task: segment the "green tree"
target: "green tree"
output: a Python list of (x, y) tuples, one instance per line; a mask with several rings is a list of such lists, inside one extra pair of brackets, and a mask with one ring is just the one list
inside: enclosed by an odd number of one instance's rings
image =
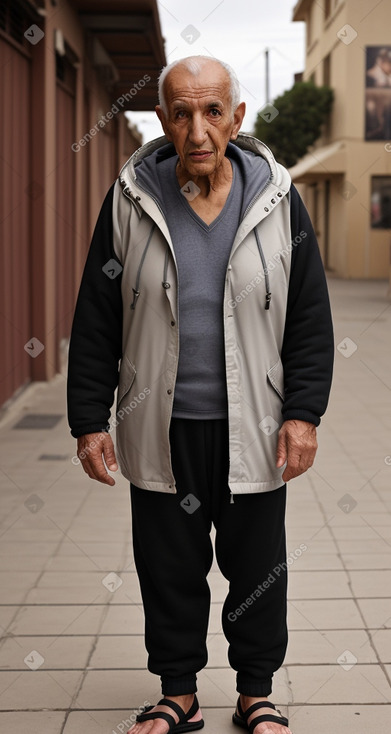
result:
[(289, 167), (293, 166), (308, 150), (320, 135), (322, 126), (326, 120), (331, 110), (334, 97), (333, 90), (326, 86), (319, 87), (311, 82), (298, 82), (292, 88), (276, 98), (273, 104), (279, 114), (269, 122), (258, 113), (254, 131), (254, 135), (269, 146), (278, 161)]

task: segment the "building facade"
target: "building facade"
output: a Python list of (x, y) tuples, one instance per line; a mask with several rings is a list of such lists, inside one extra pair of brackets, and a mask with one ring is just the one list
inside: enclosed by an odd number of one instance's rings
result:
[(391, 3), (372, 0), (300, 0), (293, 10), (293, 21), (304, 21), (306, 25), (306, 59), (303, 80), (332, 86), (335, 97), (332, 112), (321, 137), (310, 152), (290, 170), (293, 181), (298, 184), (314, 222), (326, 268), (338, 276), (346, 278), (388, 278), (390, 265), (391, 227)]
[(47, 380), (60, 370), (60, 347), (69, 336), (76, 296), (87, 251), (96, 219), (105, 194), (125, 161), (142, 142), (138, 131), (129, 126), (124, 110), (153, 110), (157, 100), (157, 76), (166, 62), (156, 0), (2, 0), (0, 8), (0, 333), (2, 348), (0, 379), (0, 406), (7, 405), (7, 401), (32, 380)]

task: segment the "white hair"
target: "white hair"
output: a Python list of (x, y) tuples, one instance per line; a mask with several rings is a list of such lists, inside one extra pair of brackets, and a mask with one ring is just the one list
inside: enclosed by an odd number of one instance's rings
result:
[(230, 65), (220, 60), (208, 56), (198, 55), (176, 60), (163, 68), (159, 76), (158, 83), (158, 91), (159, 103), (165, 115), (169, 115), (164, 91), (164, 84), (167, 76), (173, 68), (179, 65), (183, 65), (192, 75), (197, 76), (201, 71), (206, 62), (215, 61), (228, 73), (230, 81), (231, 111), (232, 116), (240, 101), (240, 85), (237, 77), (234, 71)]

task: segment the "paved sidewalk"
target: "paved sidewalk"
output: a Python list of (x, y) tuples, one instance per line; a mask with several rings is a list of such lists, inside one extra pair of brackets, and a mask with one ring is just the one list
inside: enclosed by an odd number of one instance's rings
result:
[[(137, 709), (146, 702), (156, 702), (160, 696), (159, 679), (147, 672), (143, 639), (143, 615), (131, 548), (128, 482), (120, 477), (113, 489), (90, 481), (72, 461), (76, 442), (70, 437), (65, 414), (65, 376), (59, 375), (50, 383), (29, 387), (0, 425), (1, 530), (0, 535), (0, 620), (3, 636), (0, 649), (0, 728), (8, 733), (49, 734), (121, 734), (133, 723)], [(315, 468), (289, 484), (287, 523), (291, 562), (289, 588), (289, 646), (285, 664), (275, 677), (272, 699), (288, 717), (294, 734), (365, 734), (389, 730), (391, 689), (391, 354), (391, 304), (387, 299), (387, 284), (330, 280), (337, 345), (335, 378), (330, 408), (319, 430), (320, 447)], [(215, 565), (209, 576), (212, 592), (208, 667), (199, 674), (199, 698), (205, 715), (205, 734), (227, 734), (238, 730), (229, 722), (236, 697), (233, 671), (228, 667), (225, 642), (220, 623), (220, 608), (228, 587)], [(34, 414), (54, 416), (51, 427), (16, 427), (21, 420), (34, 423)]]

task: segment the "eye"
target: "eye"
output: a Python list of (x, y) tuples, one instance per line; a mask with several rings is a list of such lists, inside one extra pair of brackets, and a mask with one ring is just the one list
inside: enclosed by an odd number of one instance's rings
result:
[(221, 116), (221, 112), (218, 108), (214, 107), (215, 108), (211, 108), (209, 111), (212, 116), (213, 117), (217, 118), (217, 117)]
[(175, 115), (175, 119), (183, 119), (186, 115), (186, 114), (185, 110), (181, 109), (180, 109), (176, 111)]

